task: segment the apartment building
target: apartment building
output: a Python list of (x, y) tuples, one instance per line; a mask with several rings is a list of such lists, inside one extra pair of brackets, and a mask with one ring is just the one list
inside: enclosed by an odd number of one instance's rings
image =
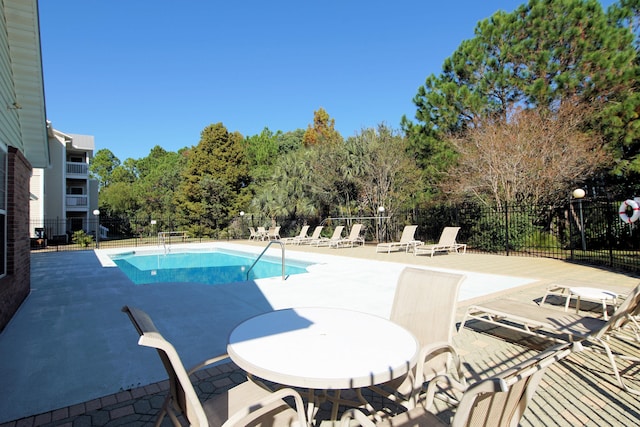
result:
[(74, 231), (81, 230), (94, 235), (98, 225), (98, 219), (93, 213), (98, 207), (98, 182), (89, 177), (89, 164), (94, 152), (94, 137), (89, 135), (67, 134), (54, 129), (49, 122), (47, 131), (51, 165), (47, 168), (34, 168), (30, 182), (31, 201), (30, 208), (31, 238), (38, 238), (45, 234), (47, 239), (59, 243), (67, 243)]

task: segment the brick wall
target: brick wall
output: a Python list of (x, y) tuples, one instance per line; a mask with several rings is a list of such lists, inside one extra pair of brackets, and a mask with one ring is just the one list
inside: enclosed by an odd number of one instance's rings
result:
[(29, 228), (29, 181), (32, 168), (30, 164), (18, 149), (9, 146), (8, 153), (7, 209), (7, 275), (0, 279), (0, 332), (4, 329), (21, 304), (30, 292), (30, 251)]

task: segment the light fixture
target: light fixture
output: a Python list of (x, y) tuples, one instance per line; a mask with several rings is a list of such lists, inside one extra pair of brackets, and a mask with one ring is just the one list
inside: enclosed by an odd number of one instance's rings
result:
[(578, 189), (573, 190), (572, 194), (574, 198), (578, 200), (579, 204), (580, 228), (581, 236), (582, 250), (586, 252), (586, 242), (584, 228), (584, 220), (583, 213), (582, 200), (586, 194), (585, 190), (581, 188), (576, 188)]
[(100, 220), (99, 215), (100, 217), (100, 213), (99, 209), (96, 209), (92, 211), (93, 215), (97, 217), (97, 226), (95, 238), (96, 238), (96, 249), (99, 249), (99, 245), (100, 227)]

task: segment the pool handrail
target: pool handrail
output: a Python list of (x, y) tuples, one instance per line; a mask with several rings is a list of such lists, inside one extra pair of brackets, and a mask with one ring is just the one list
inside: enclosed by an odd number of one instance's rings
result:
[(268, 243), (264, 249), (249, 268), (247, 271), (246, 276), (247, 282), (249, 279), (249, 274), (252, 269), (264, 254), (271, 245), (275, 243), (280, 244), (281, 248), (282, 266), (282, 280), (285, 281), (285, 247), (284, 243), (278, 240), (273, 240)]

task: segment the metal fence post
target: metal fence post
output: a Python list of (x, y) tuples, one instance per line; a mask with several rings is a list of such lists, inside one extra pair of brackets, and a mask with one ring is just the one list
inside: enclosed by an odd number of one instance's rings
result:
[(509, 210), (507, 201), (504, 203), (505, 211), (505, 248), (506, 256), (509, 256), (509, 214), (508, 210)]

